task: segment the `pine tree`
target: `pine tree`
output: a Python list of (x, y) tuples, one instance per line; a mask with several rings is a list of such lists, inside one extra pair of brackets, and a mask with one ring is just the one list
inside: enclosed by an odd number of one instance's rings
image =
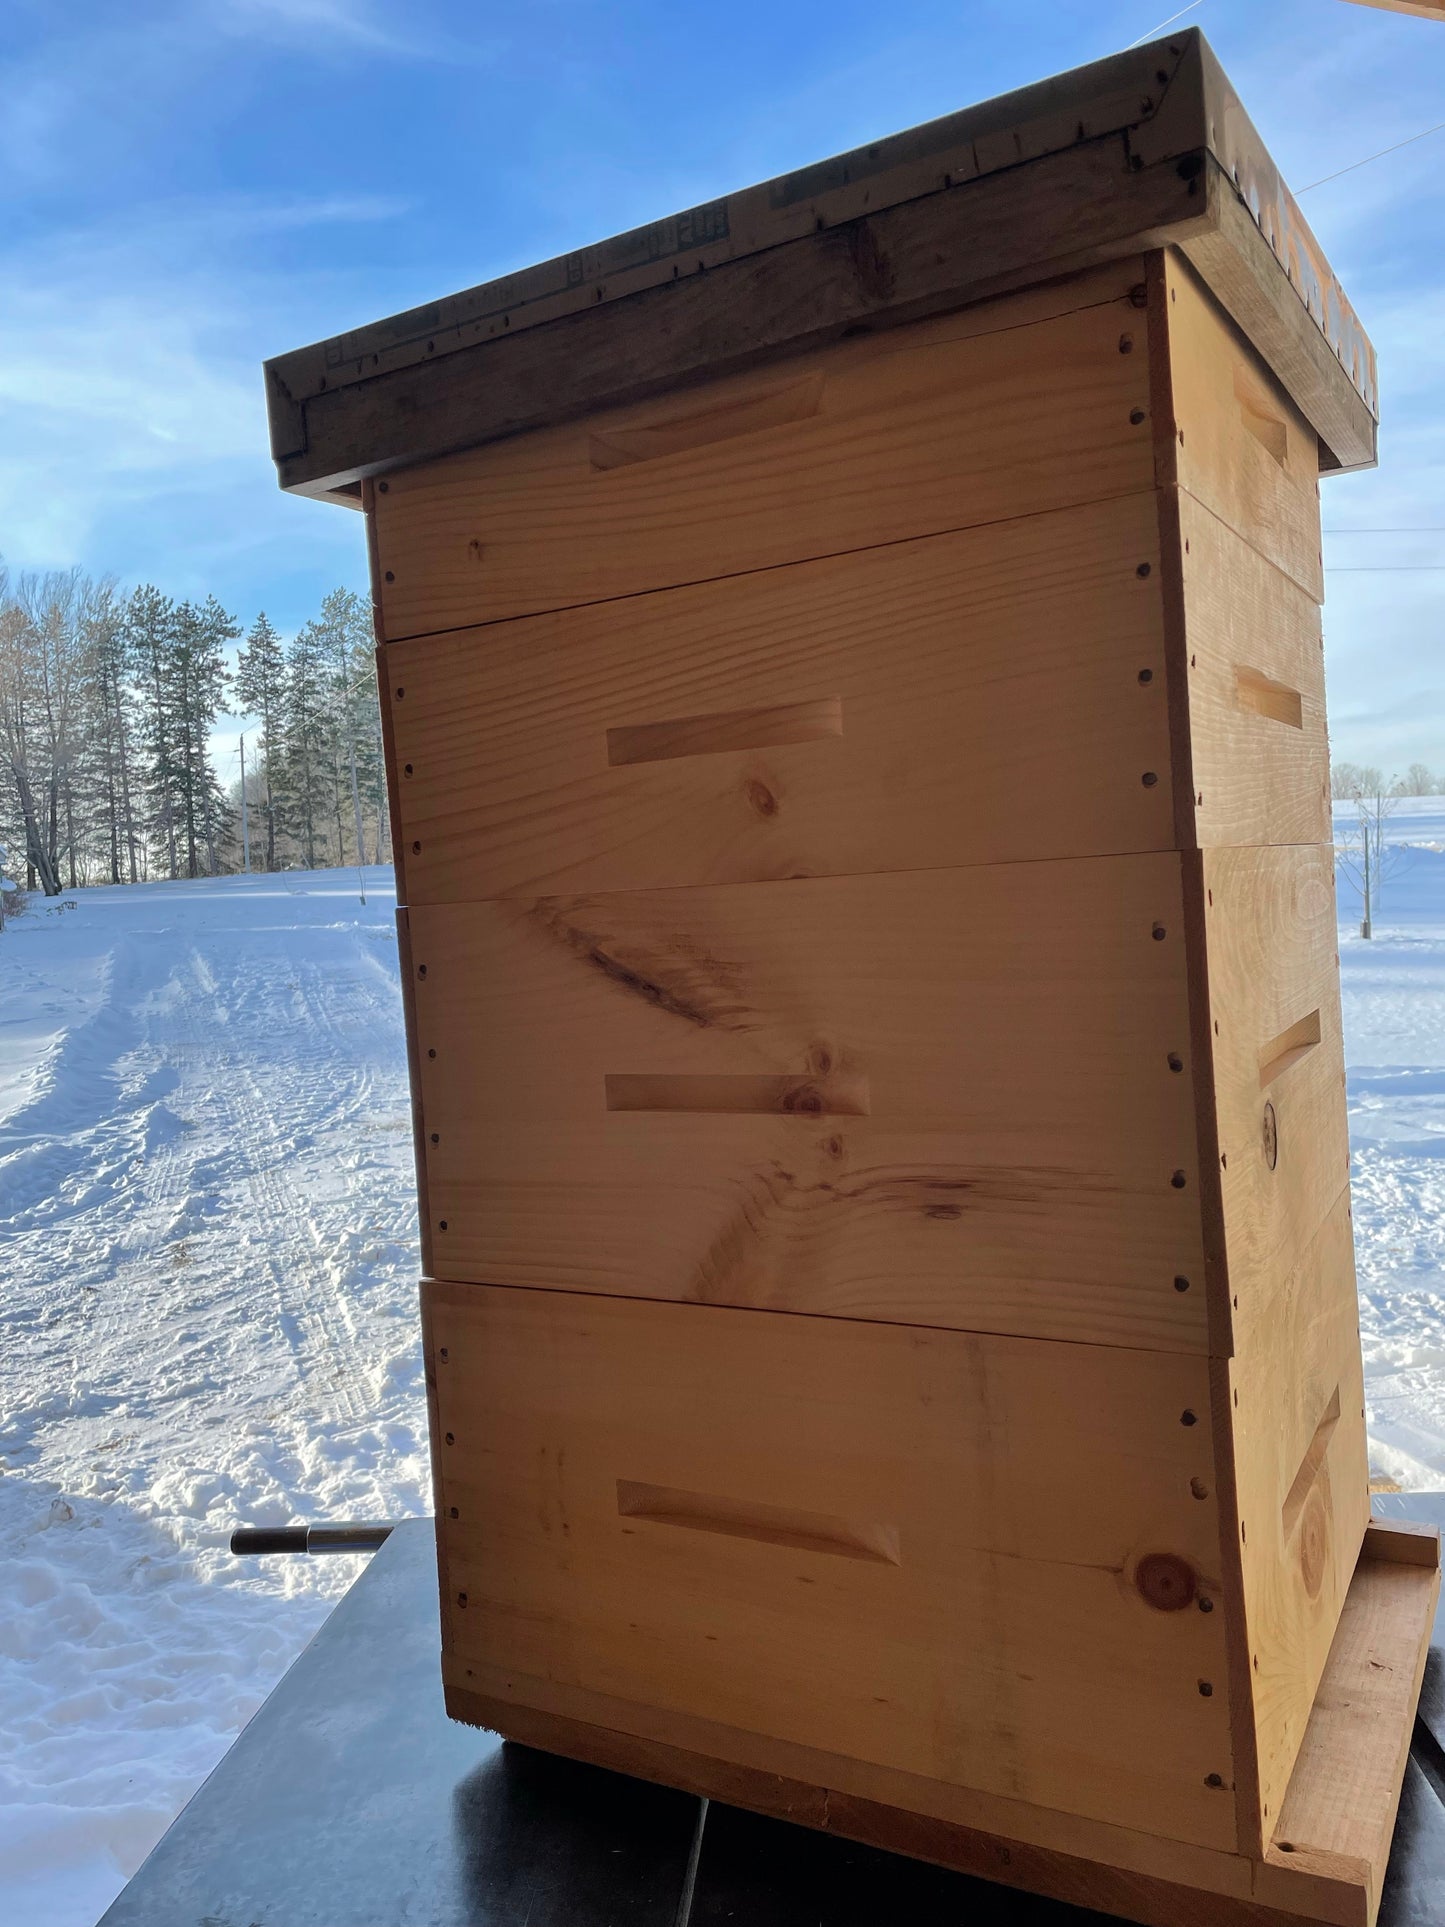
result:
[(99, 827), (107, 842), (110, 879), (113, 883), (138, 881), (140, 846), (134, 799), (139, 786), (134, 766), (135, 706), (129, 683), (130, 671), (124, 609), (111, 580), (85, 585), (82, 620), (87, 652), (88, 733), (95, 762), (97, 788), (103, 792), (104, 806)]
[(218, 711), (223, 707), (228, 676), (224, 654), (225, 644), (240, 634), (239, 628), (212, 595), (202, 606), (184, 602), (174, 613), (170, 667), (178, 767), (180, 814), (184, 825), (186, 874), (192, 878), (202, 874), (201, 853), (204, 848), (206, 875), (218, 874), (218, 851), (229, 810), (210, 756), (210, 734)]
[(166, 861), (168, 875), (173, 879), (179, 876), (177, 826), (180, 813), (180, 766), (176, 749), (178, 730), (171, 659), (175, 640), (176, 612), (174, 604), (150, 584), (135, 590), (126, 609), (125, 638), (132, 673), (140, 687), (142, 712), (141, 739), (144, 770), (143, 787), (147, 802), (151, 836)]
[(367, 711), (376, 701), (370, 651), (372, 630), (369, 612), (362, 598), (353, 591), (338, 588), (325, 597), (316, 625), (328, 686), (338, 862), (346, 859), (342, 809), (348, 806), (353, 820), (357, 861), (364, 864), (366, 846), (361, 804), (361, 773), (371, 735)]
[(293, 802), (296, 833), (301, 843), (307, 869), (316, 867), (319, 829), (327, 803), (326, 769), (331, 747), (331, 720), (329, 706), (325, 639), (318, 623), (310, 621), (297, 632), (286, 652), (285, 726), (287, 787)]
[(261, 719), (261, 764), (265, 825), (265, 867), (268, 872), (276, 870), (278, 784), (284, 770), (285, 750), (282, 723), (285, 712), (287, 679), (286, 661), (280, 637), (263, 611), (258, 616), (238, 657), (234, 686), (245, 709)]

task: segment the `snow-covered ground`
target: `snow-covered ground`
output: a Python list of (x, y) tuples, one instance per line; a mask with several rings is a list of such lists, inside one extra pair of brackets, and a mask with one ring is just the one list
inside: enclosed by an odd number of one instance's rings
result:
[[(1352, 1158), (1353, 1210), (1373, 1466), (1407, 1489), (1445, 1489), (1445, 797), (1400, 799), (1385, 829), (1393, 861), (1369, 942), (1359, 936), (1359, 900), (1342, 871), (1338, 878), (1344, 1023)], [(1348, 826), (1354, 812), (1336, 805), (1337, 834)]]
[[(0, 936), (0, 1552), (0, 1918), (10, 1927), (88, 1927), (355, 1574), (353, 1560), (236, 1562), (225, 1548), (232, 1524), (426, 1512), (425, 1418), (415, 1311), (416, 1246), (408, 1104), (389, 873), (336, 872), (79, 892), (73, 911), (34, 905)], [(1445, 1487), (1445, 798), (1400, 804), (1390, 832), (1403, 849), (1369, 944), (1354, 934), (1359, 910), (1341, 887), (1341, 942), (1362, 1315), (1374, 1465), (1406, 1487)]]
[(355, 1559), (234, 1561), (225, 1544), (232, 1524), (429, 1512), (415, 1286), (418, 1268), (408, 1101), (390, 871), (354, 871), (80, 891), (72, 911), (33, 906), (0, 934), (0, 1855), (0, 1918), (10, 1927), (89, 1927), (357, 1572)]

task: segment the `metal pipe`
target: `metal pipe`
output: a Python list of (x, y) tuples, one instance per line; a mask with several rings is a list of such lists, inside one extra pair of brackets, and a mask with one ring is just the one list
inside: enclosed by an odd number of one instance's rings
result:
[(371, 1553), (383, 1544), (393, 1530), (393, 1522), (300, 1526), (237, 1528), (231, 1534), (230, 1549), (236, 1556), (275, 1553)]

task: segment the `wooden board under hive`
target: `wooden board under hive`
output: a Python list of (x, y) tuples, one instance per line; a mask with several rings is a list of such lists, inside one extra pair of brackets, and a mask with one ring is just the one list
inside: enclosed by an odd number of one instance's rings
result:
[[(1197, 33), (1149, 49), (1158, 85), (1129, 121), (1131, 55), (910, 138), (839, 232), (858, 267), (852, 313), (817, 249), (849, 170), (816, 186), (816, 225), (766, 238), (772, 215), (748, 198), (746, 247), (693, 285), (647, 281), (504, 328), (403, 348), (296, 357), (276, 416), (290, 485), (361, 491), (372, 545), (416, 1120), (448, 1706), (511, 1735), (1157, 1923), (1373, 1919), (1438, 1575), (1433, 1542), (1370, 1523), (1350, 1226), (1320, 625), (1319, 468), (1372, 455), (1372, 363), (1335, 284), (1287, 274), (1220, 171), (1277, 182)], [(999, 196), (1075, 197), (1030, 226), (1038, 253), (1000, 268)], [(558, 378), (552, 413), (506, 383), (553, 341)], [(919, 154), (953, 155), (967, 122), (972, 163), (919, 186)], [(879, 249), (906, 214), (910, 252), (884, 274)], [(1294, 267), (1315, 260), (1279, 186)], [(1114, 229), (1100, 217), (1100, 172), (1118, 166)], [(988, 142), (1017, 114), (1015, 166)], [(781, 291), (818, 273), (817, 311)], [(455, 441), (438, 443), (451, 361)]]

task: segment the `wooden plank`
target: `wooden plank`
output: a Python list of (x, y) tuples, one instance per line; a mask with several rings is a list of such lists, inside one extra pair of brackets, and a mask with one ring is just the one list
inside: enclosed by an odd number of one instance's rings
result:
[(1274, 1841), (1263, 1860), (1216, 1852), (824, 1755), (781, 1743), (760, 1751), (748, 1735), (644, 1713), (634, 1733), (618, 1726), (619, 1703), (583, 1695), (572, 1712), (527, 1704), (509, 1684), (489, 1692), (466, 1685), (466, 1664), (448, 1667), (447, 1703), (454, 1716), (492, 1727), (526, 1742), (1041, 1893), (1163, 1927), (1285, 1927), (1304, 1921), (1327, 1927), (1373, 1927), (1439, 1588), (1439, 1571), (1412, 1558), (1373, 1557), (1373, 1526), (1350, 1588)]
[(1191, 246), (1226, 307), (1303, 406), (1339, 463), (1373, 461), (1374, 358), (1354, 313), (1248, 118), (1198, 33), (1187, 31), (675, 216), (267, 363), (272, 448), (286, 486), (325, 494), (367, 475), (739, 367), (862, 327), (934, 312), (1173, 239)]
[(1129, 295), (1140, 274), (1132, 261), (957, 314), (842, 343), (762, 374), (731, 376), (642, 409), (612, 410), (395, 475), (377, 489), (376, 528), (384, 630), (388, 640), (666, 587), (1139, 491), (1152, 477), (1144, 331)]
[(1445, 20), (1445, 0), (1356, 0), (1354, 3), (1435, 20)]
[(1342, 1193), (1319, 1233), (1267, 1289), (1244, 1296), (1235, 1323), (1236, 1355), (1215, 1366), (1223, 1388), (1222, 1406), (1232, 1438), (1244, 1598), (1247, 1698), (1253, 1709), (1260, 1778), (1258, 1851), (1274, 1831), (1355, 1568), (1369, 1513), (1364, 1406), (1348, 1196)]
[(1332, 852), (1324, 846), (1208, 850), (1203, 855), (1207, 963), (1224, 1234), (1232, 1309), (1244, 1323), (1268, 1300), (1321, 1227), (1348, 1183), (1348, 1159)]
[(1437, 1526), (1401, 1519), (1372, 1517), (1368, 1524), (1362, 1549), (1362, 1557), (1435, 1569), (1440, 1565), (1440, 1531)]
[(1158, 483), (1183, 487), (1318, 602), (1324, 599), (1318, 493), (1318, 438), (1275, 376), (1237, 333), (1176, 250), (1165, 253), (1168, 349), (1173, 406), (1172, 424), (1160, 423)]
[(1331, 837), (1322, 639), (1318, 604), (1191, 496), (1181, 492), (1178, 499), (1193, 785), (1192, 837), (1201, 845), (1330, 843)]
[[(386, 646), (384, 698), (396, 747), (400, 822), (410, 902), (431, 903), (560, 890), (615, 890), (1169, 848), (1172, 835), (1156, 516), (1152, 493), (643, 596)], [(1209, 714), (1213, 682), (1198, 699)]]
[[(1307, 221), (1202, 33), (1189, 36), (1158, 112), (1131, 135), (1131, 159), (1146, 171), (1168, 161), (1200, 169), (1200, 184), (1216, 217), (1214, 224), (1178, 243), (1220, 304), (1292, 395), (1322, 439), (1321, 466), (1365, 466), (1374, 462), (1378, 389), (1374, 351)], [(1314, 325), (1300, 327), (1302, 308)]]
[[(715, 273), (750, 255), (777, 249), (924, 196), (936, 198), (986, 175), (1127, 132), (1168, 99), (1181, 48), (1141, 47), (870, 143), (521, 271), (272, 360), (267, 371), (293, 404), (409, 366), (445, 364), (447, 357), (554, 320), (678, 282), (681, 276)], [(276, 454), (304, 449), (304, 439), (283, 440), (277, 423)], [(1115, 170), (1123, 175), (1126, 158), (1120, 142), (1112, 141)]]
[[(1378, 444), (1377, 399), (1374, 352), (1352, 312), (1344, 317), (1339, 354), (1320, 327), (1300, 327), (1300, 294), (1291, 277), (1283, 274), (1250, 209), (1213, 156), (1206, 157), (1211, 206), (1218, 211), (1214, 224), (1178, 240), (1179, 251), (1299, 406), (1320, 438), (1320, 469), (1354, 471), (1376, 465)], [(1328, 293), (1332, 304), (1339, 284), (1330, 275)]]
[[(434, 1264), (443, 1277), (764, 1307), (1177, 1349), (1207, 1348), (1178, 858), (1167, 855), (417, 908), (410, 911)], [(608, 1107), (609, 1076), (670, 1080), (673, 1100), (653, 1111)], [(684, 1079), (777, 1079), (748, 1115), (734, 1087), (700, 1091)]]
[(706, 379), (763, 367), (867, 329), (894, 326), (1113, 261), (1125, 261), (1172, 236), (1205, 232), (1218, 215), (1205, 185), (1172, 164), (1134, 171), (1124, 140), (1114, 135), (894, 207), (828, 222), (792, 242), (705, 272), (695, 267), (664, 284), (514, 333), (505, 315), (501, 330), (466, 353), (441, 356), (297, 399), (277, 365), (268, 366), (268, 399), (280, 485), (303, 492), (320, 492), (607, 407), (629, 406)]
[[(1204, 1359), (490, 1287), (429, 1285), (451, 1585), (443, 1627), (451, 1677), (560, 1703), (593, 1694), (674, 1722), (680, 1736), (694, 1719), (1221, 1848), (1235, 1837), (1227, 1696), (1202, 1690), (1223, 1674), (1224, 1615), (1197, 1609), (1217, 1590), (1217, 1533)], [(688, 1496), (639, 1513), (619, 1495), (639, 1486)], [(780, 1527), (780, 1514), (812, 1522), (808, 1531)]]
[(1375, 1920), (1440, 1584), (1439, 1569), (1370, 1558), (1359, 1562), (1281, 1814), (1257, 1882), (1260, 1897), (1270, 1898), (1301, 1872), (1357, 1881), (1362, 1890), (1362, 1903), (1348, 1927), (1370, 1927)]
[(407, 1049), (409, 1090), (412, 1118), (413, 1149), (417, 1188), (419, 1245), (422, 1270), (429, 1273), (432, 1268), (432, 1217), (428, 1199), (426, 1151), (424, 1137), (423, 1089), (418, 1058), (417, 1024), (414, 991), (416, 976), (412, 955), (409, 913), (404, 903), (397, 906), (396, 917), (399, 971)]
[[(1247, 1898), (1252, 1865), (1242, 1858), (1126, 1834), (1118, 1828), (1093, 1827), (1093, 1857), (927, 1811), (909, 1786), (907, 1808), (840, 1790), (834, 1782), (815, 1783), (585, 1721), (450, 1684), (446, 1701), (452, 1716), (528, 1745), (929, 1862), (1006, 1886), (1154, 1927), (1297, 1927), (1353, 1919), (1361, 1907), (1363, 1889), (1343, 1875), (1323, 1880), (1296, 1875), (1270, 1903)], [(1136, 1866), (1132, 1850), (1136, 1842), (1152, 1865)]]

